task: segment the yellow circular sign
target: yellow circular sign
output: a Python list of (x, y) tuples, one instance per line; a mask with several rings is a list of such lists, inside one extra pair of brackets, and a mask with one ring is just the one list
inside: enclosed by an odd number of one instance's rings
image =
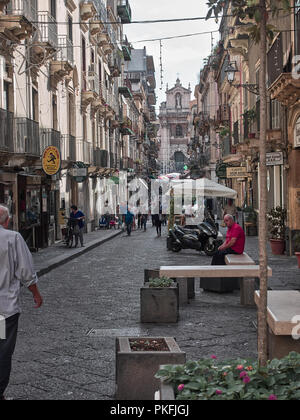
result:
[(60, 165), (61, 163), (60, 158), (60, 154), (59, 150), (55, 147), (53, 146), (49, 146), (44, 150), (42, 159), (42, 163), (44, 172), (48, 175), (55, 175), (60, 169)]

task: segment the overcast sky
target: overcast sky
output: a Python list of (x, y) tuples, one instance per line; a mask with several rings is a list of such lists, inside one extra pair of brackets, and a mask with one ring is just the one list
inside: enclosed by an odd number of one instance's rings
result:
[[(174, 86), (178, 75), (184, 87), (188, 87), (189, 82), (193, 91), (198, 81), (199, 74), (203, 64), (203, 59), (207, 57), (211, 51), (211, 34), (162, 41), (163, 83), (163, 89), (160, 90), (161, 85), (160, 76), (160, 54), (159, 41), (138, 43), (137, 41), (173, 36), (217, 30), (219, 25), (212, 19), (208, 21), (202, 20), (182, 22), (139, 24), (135, 24), (125, 25), (124, 31), (127, 36), (129, 41), (133, 43), (134, 48), (140, 49), (146, 46), (148, 55), (153, 55), (155, 63), (157, 87), (156, 92), (158, 99), (156, 107), (158, 109), (161, 102), (165, 100), (166, 83), (170, 88)], [(185, 18), (206, 16), (207, 10), (206, 0), (129, 0), (132, 11), (132, 21), (148, 20)], [(214, 33), (214, 45), (218, 39), (218, 34)]]

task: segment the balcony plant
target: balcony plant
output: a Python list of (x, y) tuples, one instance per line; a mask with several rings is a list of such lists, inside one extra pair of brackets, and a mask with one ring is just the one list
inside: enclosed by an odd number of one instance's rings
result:
[[(155, 377), (161, 379), (163, 385), (160, 399), (164, 399), (164, 391), (172, 391), (176, 399), (181, 400), (300, 400), (300, 354), (292, 351), (289, 355), (279, 360), (275, 359), (268, 361), (265, 367), (260, 366), (258, 361), (240, 359), (225, 361), (217, 361), (216, 356), (212, 356), (210, 360), (189, 361), (184, 365), (161, 366), (161, 369), (156, 373)], [(168, 390), (166, 385), (172, 386)], [(170, 392), (168, 396), (170, 400)]]
[(286, 209), (280, 206), (278, 206), (271, 209), (267, 214), (267, 219), (269, 228), (270, 242), (273, 255), (281, 255), (284, 253), (285, 245), (285, 223), (287, 214)]

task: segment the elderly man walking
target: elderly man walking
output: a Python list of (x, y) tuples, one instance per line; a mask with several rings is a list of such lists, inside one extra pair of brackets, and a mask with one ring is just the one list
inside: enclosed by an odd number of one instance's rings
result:
[(225, 214), (224, 221), (228, 229), (226, 236), (226, 240), (218, 249), (217, 253), (213, 257), (211, 265), (225, 265), (225, 256), (228, 254), (243, 254), (245, 245), (245, 235), (244, 231), (241, 226), (234, 221), (234, 217), (229, 214)]
[(27, 287), (31, 292), (37, 308), (41, 306), (43, 301), (36, 284), (38, 280), (33, 268), (33, 263), (31, 254), (22, 236), (17, 232), (8, 230), (9, 220), (9, 214), (7, 208), (0, 205), (0, 309), (0, 400), (4, 400), (4, 393), (8, 385), (11, 371), (12, 357), (15, 347), (16, 342), (19, 316), (21, 311), (20, 304), (20, 295), (21, 285)]

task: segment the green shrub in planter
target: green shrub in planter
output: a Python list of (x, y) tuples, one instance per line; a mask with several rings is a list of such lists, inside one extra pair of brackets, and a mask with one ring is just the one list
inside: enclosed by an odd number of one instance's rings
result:
[(157, 372), (156, 377), (162, 379), (165, 384), (169, 384), (173, 387), (176, 399), (181, 400), (292, 400), (300, 400), (300, 353), (292, 352), (287, 356), (281, 360), (274, 359), (268, 362), (267, 367), (259, 367), (258, 362), (240, 359), (227, 361), (217, 361), (214, 355), (210, 360), (190, 361), (183, 365), (167, 365)]
[(150, 278), (149, 283), (149, 287), (152, 288), (162, 288), (171, 287), (171, 286), (173, 282), (174, 281), (167, 277), (162, 276), (164, 277), (156, 278)]

